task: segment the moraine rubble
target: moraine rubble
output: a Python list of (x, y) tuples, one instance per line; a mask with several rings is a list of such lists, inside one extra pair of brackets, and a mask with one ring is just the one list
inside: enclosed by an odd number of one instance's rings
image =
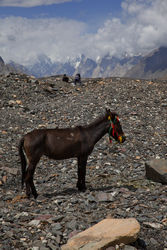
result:
[[(145, 178), (145, 162), (155, 158), (160, 159), (167, 159), (167, 82), (157, 80), (151, 81), (116, 78), (96, 79), (83, 79), (84, 86), (73, 86), (69, 83), (62, 82), (59, 76), (38, 79), (20, 74), (10, 74), (5, 77), (0, 76), (0, 107), (1, 113), (0, 124), (0, 249), (31, 249), (35, 250), (60, 249), (71, 236), (88, 228), (109, 216), (113, 218), (136, 218), (141, 227), (138, 241), (133, 244), (136, 249), (163, 250), (167, 248), (167, 186)], [(98, 142), (88, 160), (86, 177), (87, 191), (83, 193), (78, 192), (76, 188), (77, 176), (77, 159), (71, 159), (60, 161), (50, 160), (43, 157), (37, 166), (34, 181), (39, 194), (37, 200), (24, 198), (24, 193), (21, 189), (20, 160), (18, 154), (18, 143), (22, 136), (35, 128), (42, 128), (67, 127), (88, 124), (104, 113), (106, 107), (118, 113), (127, 139), (121, 146), (114, 141), (110, 144), (107, 134)]]

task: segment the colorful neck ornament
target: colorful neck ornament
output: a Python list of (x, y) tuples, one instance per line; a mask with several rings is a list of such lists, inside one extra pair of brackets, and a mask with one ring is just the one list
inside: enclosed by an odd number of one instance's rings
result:
[(115, 133), (118, 137), (118, 134), (115, 128), (115, 125), (116, 121), (119, 121), (119, 118), (116, 116), (113, 122), (112, 121), (110, 116), (109, 115), (108, 120), (110, 121), (109, 136), (109, 140), (111, 144), (112, 142), (112, 137), (114, 137)]

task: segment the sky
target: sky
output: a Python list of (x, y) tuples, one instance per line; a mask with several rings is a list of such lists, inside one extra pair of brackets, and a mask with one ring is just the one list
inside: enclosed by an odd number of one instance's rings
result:
[(64, 62), (83, 54), (95, 60), (100, 57), (105, 55), (116, 56), (146, 54), (152, 50), (161, 46), (167, 46), (167, 0), (0, 0), (0, 55), (6, 63), (12, 60), (18, 63), (26, 66), (38, 60), (39, 56), (44, 55), (48, 56), (53, 62), (57, 61)]

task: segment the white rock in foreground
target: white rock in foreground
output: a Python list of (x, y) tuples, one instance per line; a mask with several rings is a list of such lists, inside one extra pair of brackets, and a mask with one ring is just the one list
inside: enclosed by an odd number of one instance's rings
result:
[(84, 231), (79, 233), (73, 237), (69, 239), (66, 245), (62, 246), (61, 250), (75, 250), (79, 249), (86, 250), (96, 250), (105, 249), (105, 247), (113, 246), (121, 243), (128, 244), (135, 241), (137, 239), (139, 231), (140, 231), (140, 225), (136, 219), (134, 218), (131, 218), (127, 219), (105, 219), (93, 226)]

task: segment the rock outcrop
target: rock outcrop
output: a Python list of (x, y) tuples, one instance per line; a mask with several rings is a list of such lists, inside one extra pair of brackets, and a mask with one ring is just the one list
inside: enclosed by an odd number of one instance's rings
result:
[(136, 240), (140, 230), (140, 226), (136, 219), (132, 218), (128, 218), (130, 219), (105, 219), (100, 222), (99, 223), (69, 239), (66, 245), (62, 246), (61, 250), (80, 250), (78, 249), (86, 250), (90, 250), (105, 249), (110, 246), (114, 246), (117, 244), (122, 244), (120, 243), (128, 244), (133, 242)]
[(146, 172), (146, 177), (151, 180), (162, 183), (163, 184), (167, 184), (167, 160), (163, 159), (156, 159), (146, 162), (145, 166)]

